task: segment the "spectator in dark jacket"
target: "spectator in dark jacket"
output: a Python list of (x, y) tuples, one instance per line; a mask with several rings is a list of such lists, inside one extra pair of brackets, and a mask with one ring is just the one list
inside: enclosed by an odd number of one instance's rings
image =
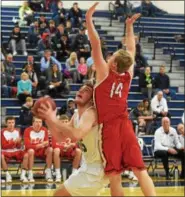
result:
[(63, 24), (59, 24), (57, 27), (56, 38), (59, 39), (60, 39), (62, 35), (66, 34), (65, 28)]
[(78, 7), (78, 3), (73, 3), (73, 7), (69, 10), (69, 19), (71, 20), (72, 26), (73, 27), (79, 27), (81, 23), (82, 19), (82, 12), (80, 8)]
[(25, 71), (25, 67), (28, 65), (32, 65), (33, 67), (33, 69), (36, 73), (38, 78), (39, 78), (41, 74), (40, 65), (41, 64), (37, 64), (34, 60), (34, 57), (30, 55), (27, 57), (27, 62), (24, 64), (23, 69), (23, 73)]
[(19, 114), (19, 123), (21, 126), (21, 133), (23, 134), (25, 128), (26, 128), (32, 125), (33, 113), (32, 115), (31, 109), (33, 105), (33, 101), (32, 97), (27, 97), (26, 100), (25, 105), (24, 103)]
[(16, 81), (16, 74), (15, 65), (13, 63), (13, 56), (11, 54), (7, 54), (6, 59), (6, 61), (5, 59), (3, 63), (4, 67), (4, 72), (6, 73), (7, 79), (7, 84), (8, 86), (12, 86), (15, 85)]
[(70, 20), (67, 20), (66, 22), (66, 26), (65, 31), (68, 36), (70, 43), (72, 43), (73, 39), (73, 38), (77, 35), (75, 34), (79, 32), (74, 28), (73, 28)]
[(155, 92), (154, 85), (154, 79), (151, 75), (151, 72), (150, 67), (146, 67), (145, 70), (145, 72), (144, 73), (140, 73), (139, 80), (139, 86), (140, 90), (143, 94), (144, 95), (145, 95), (150, 101), (152, 97)]
[(50, 33), (43, 33), (42, 37), (38, 42), (38, 54), (41, 58), (44, 54), (44, 51), (47, 50), (51, 50), (52, 49), (51, 40), (49, 34)]
[(30, 27), (28, 31), (28, 41), (31, 47), (33, 47), (33, 48), (37, 46), (38, 40), (41, 38), (40, 33), (39, 25), (38, 21), (34, 21), (34, 24), (31, 26)]
[(59, 39), (56, 37), (55, 36), (52, 40), (52, 47), (53, 49), (56, 53), (56, 58), (60, 61), (67, 61), (65, 60), (69, 57), (70, 53), (70, 44), (68, 38), (69, 37), (65, 34), (63, 34)]
[(63, 24), (63, 26), (66, 22), (66, 11), (63, 7), (63, 2), (59, 1), (57, 5), (57, 13), (56, 11), (53, 15), (53, 19), (56, 23), (56, 25)]
[(74, 41), (72, 45), (72, 48), (77, 52), (78, 58), (82, 57), (82, 56), (86, 58), (87, 59), (90, 55), (90, 49), (89, 42), (87, 36), (86, 34), (85, 36), (85, 29), (84, 27), (80, 27), (79, 32), (74, 39)]
[(61, 72), (58, 70), (58, 66), (55, 64), (54, 63), (51, 69), (48, 69), (48, 73), (46, 82), (48, 87), (47, 88), (48, 91), (47, 92), (51, 97), (56, 98), (58, 96), (64, 96), (60, 94), (65, 93), (69, 93), (69, 89), (67, 87)]
[(36, 12), (41, 12), (43, 7), (43, 0), (29, 0), (29, 5), (32, 10)]
[(50, 20), (49, 23), (49, 27), (44, 31), (48, 33), (49, 33), (50, 38), (54, 37), (55, 35), (56, 37), (57, 30), (56, 25), (54, 20)]
[(25, 37), (20, 31), (20, 27), (16, 26), (15, 25), (14, 29), (13, 29), (9, 39), (9, 46), (13, 53), (13, 56), (17, 55), (17, 50), (21, 50), (23, 53), (23, 55), (27, 56), (26, 46)]
[(160, 68), (160, 72), (156, 75), (155, 80), (155, 82), (156, 92), (160, 91), (159, 90), (163, 91), (163, 95), (166, 99), (170, 100), (171, 98), (175, 98), (175, 91), (173, 91), (170, 87), (170, 80), (169, 76), (165, 73), (165, 66), (162, 65)]
[(47, 19), (46, 19), (45, 15), (41, 14), (38, 20), (40, 32), (41, 37), (44, 31), (45, 33), (45, 30), (49, 27)]

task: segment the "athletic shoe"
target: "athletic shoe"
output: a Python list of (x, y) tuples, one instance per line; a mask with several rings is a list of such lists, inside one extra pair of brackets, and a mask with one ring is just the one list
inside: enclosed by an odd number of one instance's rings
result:
[(52, 173), (51, 172), (51, 168), (50, 170), (49, 168), (45, 170), (45, 178), (47, 181), (48, 182), (53, 182)]
[(28, 172), (28, 181), (31, 182), (35, 182), (34, 178), (33, 177), (33, 173), (32, 172)]
[(137, 181), (138, 181), (137, 177), (136, 177), (132, 171), (131, 170), (128, 177), (130, 180)]
[(10, 172), (6, 172), (6, 182), (8, 183), (12, 182), (12, 178), (10, 174), (8, 173)]

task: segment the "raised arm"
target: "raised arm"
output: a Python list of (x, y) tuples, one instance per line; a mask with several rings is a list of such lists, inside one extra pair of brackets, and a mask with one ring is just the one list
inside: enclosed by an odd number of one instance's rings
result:
[[(133, 62), (135, 62), (136, 45), (135, 40), (134, 29), (133, 25), (136, 20), (142, 15), (138, 13), (138, 14), (133, 15), (131, 18), (127, 18), (126, 23), (126, 43), (127, 51), (129, 52), (133, 59)], [(132, 76), (133, 76), (134, 68), (134, 64), (130, 67), (129, 71), (131, 75)]]
[(92, 16), (94, 14), (96, 6), (100, 3), (96, 2), (92, 7), (90, 7), (86, 14), (86, 22), (87, 26), (88, 34), (92, 49), (92, 57), (94, 61), (94, 64), (96, 68), (96, 72), (97, 76), (96, 77), (98, 82), (102, 81), (108, 74), (109, 70), (108, 66), (107, 65), (105, 60), (104, 60), (102, 52), (100, 39), (98, 34), (95, 28), (93, 23)]

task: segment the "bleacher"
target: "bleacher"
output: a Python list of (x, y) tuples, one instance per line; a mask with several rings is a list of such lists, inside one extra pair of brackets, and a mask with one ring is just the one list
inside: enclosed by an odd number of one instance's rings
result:
[[(180, 121), (184, 110), (184, 69), (185, 65), (184, 48), (184, 44), (175, 42), (174, 35), (184, 33), (184, 15), (166, 15), (161, 17), (149, 18), (142, 17), (135, 25), (135, 33), (142, 32), (141, 42), (143, 47), (144, 54), (148, 59), (149, 64), (153, 67), (153, 73), (158, 73), (160, 65), (164, 64), (167, 68), (167, 70), (170, 69), (171, 53), (171, 48), (175, 49), (175, 60), (173, 60), (172, 72), (168, 73), (171, 79), (171, 86), (176, 92), (176, 99), (168, 102), (169, 111), (172, 116), (171, 123), (175, 128)], [(100, 36), (105, 38), (109, 51), (115, 51), (119, 42), (120, 42), (123, 34), (124, 26), (123, 21), (113, 20), (111, 28), (109, 25), (110, 23), (110, 16), (109, 12), (99, 11), (96, 12), (94, 21)], [(3, 7), (1, 9), (1, 27), (3, 42), (7, 42), (10, 34), (14, 26), (12, 19), (14, 17), (18, 17), (18, 7)], [(1, 105), (6, 108), (6, 115), (8, 116), (12, 115), (18, 117), (21, 106), (16, 98), (5, 98), (1, 100)], [(132, 83), (128, 101), (129, 109), (134, 107), (145, 97), (139, 92), (138, 83), (138, 78), (134, 78)], [(19, 78), (21, 71), (21, 69), (27, 57), (20, 55), (18, 55), (13, 58), (16, 69), (16, 74)], [(74, 97), (75, 93), (79, 88), (81, 84), (70, 84), (71, 90), (69, 97)], [(40, 62), (40, 58), (37, 57), (36, 53), (36, 49), (31, 49), (27, 44), (28, 54), (34, 55), (34, 57), (36, 62)], [(65, 104), (67, 99), (56, 99), (57, 108)], [(147, 145), (150, 145), (153, 138), (153, 136), (143, 136), (144, 140)], [(21, 27), (21, 32), (27, 33), (29, 27)], [(51, 19), (52, 13), (45, 13), (48, 19)], [(157, 46), (155, 46), (155, 59), (154, 56), (154, 43), (157, 42)], [(40, 16), (37, 12), (36, 17)]]

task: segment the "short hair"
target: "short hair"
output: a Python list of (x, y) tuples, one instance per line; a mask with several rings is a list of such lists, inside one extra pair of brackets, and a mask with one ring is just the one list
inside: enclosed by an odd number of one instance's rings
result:
[(73, 4), (74, 7), (74, 5), (78, 5), (77, 1), (76, 3), (75, 1)]
[(29, 79), (29, 75), (25, 72), (24, 71), (21, 75), (21, 79), (23, 75), (24, 77), (24, 75), (28, 77)]
[(34, 123), (36, 119), (42, 120), (42, 119), (36, 116), (33, 116), (32, 123)]
[(55, 24), (55, 21), (54, 20), (50, 20), (49, 23), (50, 24)]
[(93, 89), (94, 89), (94, 83), (93, 85), (92, 81), (89, 80), (85, 82), (82, 86), (87, 86)]
[(14, 56), (10, 53), (5, 56), (7, 57), (12, 57)]
[(33, 98), (31, 97), (27, 97), (26, 100), (26, 102), (32, 102), (33, 100)]
[(59, 120), (68, 120), (69, 122), (69, 117), (66, 115), (64, 114), (60, 116)]
[(143, 102), (139, 102), (141, 103), (138, 103), (137, 107), (140, 108), (142, 108), (140, 107), (144, 108), (144, 106)]
[(7, 116), (9, 117), (6, 117), (5, 122), (7, 123), (8, 120), (14, 120), (15, 122), (15, 117), (11, 116)]
[(119, 73), (123, 73), (127, 71), (129, 70), (127, 69), (129, 69), (132, 64), (133, 66), (134, 61), (133, 63), (133, 58), (131, 56), (126, 50), (121, 49), (116, 52), (115, 63), (117, 63), (117, 72)]
[(165, 69), (165, 65), (161, 65), (160, 68), (160, 69), (163, 68)]

